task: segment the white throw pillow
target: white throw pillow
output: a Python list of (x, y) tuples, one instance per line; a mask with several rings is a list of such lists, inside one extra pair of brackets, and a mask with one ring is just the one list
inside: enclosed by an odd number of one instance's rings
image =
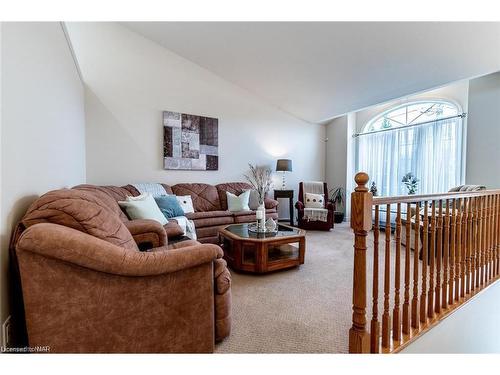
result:
[(185, 214), (190, 213), (194, 213), (194, 211), (192, 199), (190, 195), (185, 195), (187, 196), (176, 196), (177, 199), (179, 203)]
[(229, 192), (226, 192), (228, 208), (229, 212), (248, 211), (250, 210), (249, 206), (250, 190), (246, 190), (238, 196), (235, 195)]
[(324, 200), (324, 194), (319, 194), (305, 193), (305, 198), (304, 203), (306, 208), (323, 208), (325, 207)]
[(119, 201), (118, 204), (126, 210), (127, 214), (132, 220), (137, 219), (147, 219), (154, 220), (158, 222), (162, 225), (168, 224), (168, 221), (163, 214), (156, 203), (155, 199), (148, 193), (146, 193), (136, 197), (127, 197), (125, 201)]

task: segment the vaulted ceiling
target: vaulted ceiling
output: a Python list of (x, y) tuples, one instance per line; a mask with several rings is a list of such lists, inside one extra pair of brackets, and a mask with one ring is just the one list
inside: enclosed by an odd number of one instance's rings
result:
[(409, 23), (329, 22), (315, 23), (301, 22), (285, 23), (155, 22), (128, 22), (122, 24), (229, 81), (250, 91), (285, 111), (307, 121), (318, 123), (348, 112), (460, 80), (482, 75), (500, 70), (500, 23)]

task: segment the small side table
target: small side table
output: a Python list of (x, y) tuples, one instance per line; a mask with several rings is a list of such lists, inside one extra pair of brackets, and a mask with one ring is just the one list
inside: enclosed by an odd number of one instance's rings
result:
[(290, 221), (290, 225), (294, 227), (294, 209), (293, 204), (294, 194), (294, 190), (274, 190), (274, 199), (276, 200), (279, 198), (288, 198), (289, 200)]

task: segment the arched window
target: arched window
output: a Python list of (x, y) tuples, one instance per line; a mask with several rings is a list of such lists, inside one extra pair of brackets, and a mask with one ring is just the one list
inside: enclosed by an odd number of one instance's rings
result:
[(363, 128), (362, 132), (356, 135), (357, 147), (356, 170), (369, 173), (370, 183), (375, 182), (379, 195), (383, 196), (404, 195), (408, 194), (407, 187), (402, 182), (403, 177), (410, 172), (419, 180), (417, 194), (444, 192), (455, 186), (460, 185), (462, 181), (462, 119), (464, 115), (456, 104), (445, 100), (427, 100), (407, 103), (393, 108), (378, 115), (369, 121)]

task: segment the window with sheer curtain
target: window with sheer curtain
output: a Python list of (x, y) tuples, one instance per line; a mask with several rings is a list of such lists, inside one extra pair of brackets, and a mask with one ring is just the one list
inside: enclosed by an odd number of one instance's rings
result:
[(462, 181), (462, 115), (455, 104), (445, 101), (411, 102), (392, 109), (379, 115), (368, 122), (361, 133), (356, 136), (356, 170), (368, 173), (370, 180), (369, 184), (375, 183), (380, 196), (406, 195), (408, 191), (401, 181), (404, 175), (410, 172), (419, 179), (417, 194), (446, 192), (452, 187), (460, 185)]

